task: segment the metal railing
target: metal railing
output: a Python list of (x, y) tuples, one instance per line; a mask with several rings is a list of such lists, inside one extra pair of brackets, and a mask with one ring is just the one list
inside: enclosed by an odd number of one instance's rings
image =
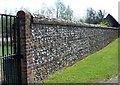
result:
[(19, 35), (19, 28), (18, 24), (19, 24), (17, 19), (19, 19), (15, 16), (3, 14), (0, 14), (0, 28), (1, 32), (0, 43), (1, 41), (0, 50), (1, 48), (0, 57), (1, 55), (0, 60), (0, 81), (3, 85), (4, 83), (7, 84), (19, 83), (19, 79), (20, 81), (18, 74), (19, 76), (18, 66), (18, 62), (19, 62), (17, 57), (18, 55), (17, 48), (19, 47), (18, 45), (20, 33)]

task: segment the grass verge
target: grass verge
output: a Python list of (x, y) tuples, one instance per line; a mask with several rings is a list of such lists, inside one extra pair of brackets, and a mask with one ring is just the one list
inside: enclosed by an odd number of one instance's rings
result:
[(46, 80), (42, 81), (46, 83), (94, 83), (102, 80), (106, 80), (117, 75), (118, 75), (118, 39), (117, 39), (111, 43), (107, 46), (101, 50), (93, 54), (78, 62), (72, 66), (68, 67), (69, 68), (64, 68), (61, 70), (57, 72), (52, 75)]

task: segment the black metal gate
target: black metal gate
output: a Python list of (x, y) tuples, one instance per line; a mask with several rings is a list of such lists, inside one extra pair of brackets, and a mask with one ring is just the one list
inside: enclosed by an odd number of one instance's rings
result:
[(21, 83), (21, 62), (20, 55), (21, 57), (20, 53), (21, 55), (20, 50), (20, 35), (19, 18), (15, 16), (10, 15), (0, 14), (0, 80), (1, 84), (12, 84)]

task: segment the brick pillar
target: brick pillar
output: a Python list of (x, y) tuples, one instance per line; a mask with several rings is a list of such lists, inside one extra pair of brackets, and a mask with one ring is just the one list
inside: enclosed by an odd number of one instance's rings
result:
[(21, 55), (23, 55), (22, 59), (21, 60), (22, 77), (22, 83), (29, 83), (27, 84), (32, 83), (34, 82), (34, 78), (32, 70), (33, 66), (32, 59), (32, 53), (31, 55), (32, 51), (32, 45), (33, 47), (32, 43), (33, 45), (32, 41), (31, 30), (30, 28), (31, 24), (31, 17), (32, 17), (30, 13), (26, 13), (23, 11), (18, 11), (17, 16), (22, 18), (23, 20), (22, 19), (20, 23), (23, 23), (22, 27), (21, 25), (20, 28), (21, 32), (20, 30), (21, 41), (20, 39), (21, 47)]

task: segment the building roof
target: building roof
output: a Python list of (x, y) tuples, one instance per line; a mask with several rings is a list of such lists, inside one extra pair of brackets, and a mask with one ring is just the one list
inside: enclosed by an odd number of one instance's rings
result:
[(112, 27), (119, 27), (120, 25), (115, 19), (112, 15), (108, 14), (106, 17), (105, 19), (104, 17), (104, 20), (109, 22), (110, 23)]

